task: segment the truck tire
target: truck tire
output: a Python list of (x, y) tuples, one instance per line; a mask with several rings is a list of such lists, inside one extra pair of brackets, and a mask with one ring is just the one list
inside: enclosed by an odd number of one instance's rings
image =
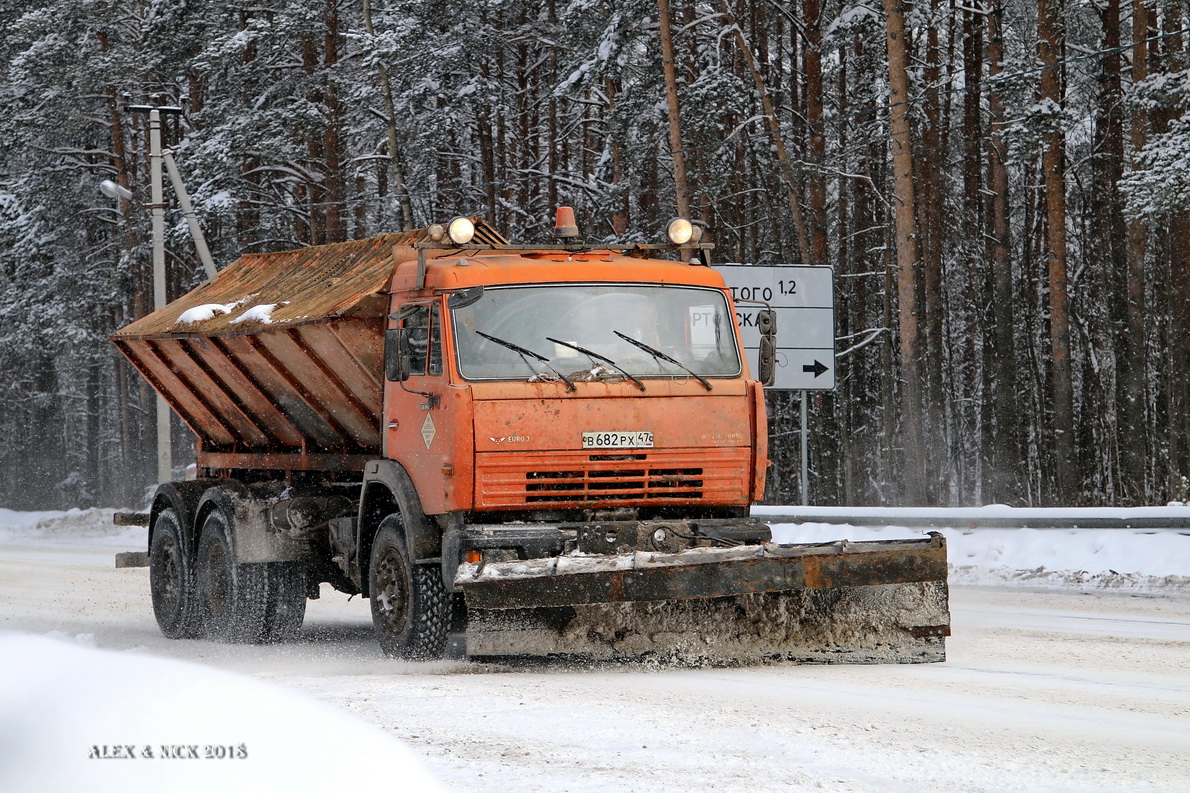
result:
[(268, 642), (278, 642), (291, 640), (297, 636), (303, 623), (307, 600), (306, 566), (304, 562), (276, 562), (267, 564), (268, 590), (268, 602), (266, 610), (266, 627), (264, 640)]
[(408, 659), (428, 659), (442, 657), (445, 648), (451, 613), (450, 596), (443, 583), (440, 568), (436, 566), (418, 566), (410, 563), (404, 540), (403, 524), (399, 515), (393, 514), (382, 521), (373, 542), (369, 568), (369, 589), (373, 621), (378, 641), (383, 651), (390, 656)]
[(208, 513), (201, 529), (198, 552), (198, 588), (201, 616), (207, 637), (230, 643), (259, 643), (265, 640), (268, 634), (269, 587), (266, 563), (236, 564), (230, 540), (227, 518), (219, 508)]
[(192, 565), (184, 550), (180, 523), (174, 509), (168, 508), (157, 515), (149, 555), (151, 599), (156, 620), (163, 635), (172, 639), (196, 638), (202, 634), (202, 625), (198, 611), (198, 601)]

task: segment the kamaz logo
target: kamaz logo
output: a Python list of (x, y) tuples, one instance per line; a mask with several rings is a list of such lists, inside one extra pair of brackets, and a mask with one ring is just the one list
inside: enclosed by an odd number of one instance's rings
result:
[(490, 441), (497, 444), (505, 442), (514, 443), (519, 443), (528, 442), (531, 438), (528, 436), (513, 435), (515, 436), (495, 437), (489, 437)]

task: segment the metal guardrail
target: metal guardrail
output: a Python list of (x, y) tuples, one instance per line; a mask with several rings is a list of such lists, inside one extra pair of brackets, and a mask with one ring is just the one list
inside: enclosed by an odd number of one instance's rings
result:
[(900, 526), (908, 528), (999, 529), (1101, 529), (1190, 532), (1190, 507), (1174, 507), (1049, 509), (997, 507), (970, 509), (924, 508), (772, 507), (755, 507), (751, 514), (770, 523), (817, 523), (863, 526)]

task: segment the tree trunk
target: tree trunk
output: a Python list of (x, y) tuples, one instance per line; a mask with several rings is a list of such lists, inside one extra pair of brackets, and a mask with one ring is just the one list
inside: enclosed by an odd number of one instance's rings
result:
[(829, 260), (827, 246), (826, 182), (823, 171), (826, 155), (826, 139), (823, 127), (823, 83), (822, 78), (820, 0), (805, 0), (803, 8), (806, 38), (804, 60), (810, 169), (808, 176), (809, 196), (811, 215), (810, 231), (811, 245), (811, 258), (806, 260), (813, 264), (826, 264)]
[(915, 505), (922, 504), (925, 483), (924, 454), (921, 418), (922, 405), (918, 347), (919, 321), (917, 306), (917, 270), (920, 262), (915, 208), (907, 70), (908, 54), (904, 31), (904, 0), (885, 0), (886, 24), (886, 42), (888, 55), (890, 99), (890, 132), (895, 203), (894, 214), (897, 285), (899, 349), (902, 388), (901, 403), (901, 436), (904, 453), (903, 492), (906, 503)]
[[(999, 503), (1021, 503), (1019, 472), (1021, 463), (1016, 374), (1019, 364), (1014, 347), (1014, 308), (1016, 301), (1010, 252), (1008, 149), (1003, 135), (1007, 125), (1004, 103), (996, 83), (992, 83), (988, 98), (990, 121), (990, 138), (988, 160), (988, 186), (991, 194), (990, 231), (990, 260), (993, 286), (992, 299), (993, 330), (987, 336), (991, 343), (985, 361), (991, 383), (987, 403), (990, 407), (985, 422), (988, 495), (990, 500)], [(993, 81), (1003, 71), (1003, 0), (992, 0), (988, 16), (988, 78)]]
[[(943, 383), (943, 335), (944, 289), (942, 281), (943, 203), (941, 176), (948, 158), (946, 138), (943, 131), (942, 87), (939, 36), (940, 0), (930, 0), (930, 20), (926, 46), (924, 127), (919, 155), (922, 166), (915, 173), (920, 186), (915, 195), (921, 220), (920, 227), (921, 281), (917, 290), (921, 296), (924, 320), (921, 324), (925, 340), (925, 395), (922, 408), (925, 431), (941, 445), (948, 441), (945, 425), (945, 393)], [(930, 479), (927, 494), (938, 484)]]
[[(1121, 494), (1136, 503), (1147, 503), (1150, 495), (1147, 479), (1149, 460), (1148, 427), (1145, 418), (1148, 400), (1145, 334), (1145, 265), (1148, 231), (1145, 221), (1133, 218), (1128, 224), (1126, 255), (1127, 266), (1126, 313), (1122, 353), (1119, 359), (1119, 385)], [(1133, 0), (1131, 82), (1135, 86), (1147, 78), (1148, 45), (1144, 42), (1148, 35), (1149, 13), (1143, 0)], [(1139, 108), (1134, 111), (1130, 125), (1131, 167), (1138, 168), (1136, 157), (1147, 143), (1148, 113)]]
[[(308, 208), (307, 219), (310, 245), (318, 245), (326, 243), (326, 188), (313, 179), (305, 179), (301, 185)], [(318, 55), (316, 43), (310, 36), (302, 38), (301, 47), (303, 69), (312, 82), (318, 66)], [(306, 153), (311, 163), (324, 163), (324, 150), (325, 138), (323, 134), (311, 131), (306, 134)], [(312, 87), (308, 93), (308, 99), (312, 105), (322, 104), (321, 91)]]
[[(855, 187), (852, 181), (840, 179), (838, 183), (837, 224), (838, 251), (836, 261), (839, 275), (854, 275), (859, 277), (847, 278), (848, 286), (836, 290), (837, 333), (847, 338), (866, 327), (855, 321), (855, 295), (863, 281), (862, 270), (855, 266), (851, 236), (852, 230), (859, 224), (853, 223), (852, 196)], [(841, 475), (837, 487), (843, 504), (860, 504), (856, 493), (857, 469), (861, 461), (853, 442), (856, 416), (861, 415), (856, 403), (861, 397), (856, 386), (861, 379), (853, 375), (839, 379), (837, 397), (834, 401), (839, 447)], [(848, 48), (844, 45), (838, 49), (839, 63), (836, 88), (839, 101), (839, 117), (844, 120), (838, 126), (838, 144), (840, 152), (845, 159), (850, 151), (850, 139), (847, 118), (851, 111), (848, 93)], [(851, 372), (857, 374), (858, 367), (850, 368)]]
[[(1179, 208), (1172, 213), (1169, 220), (1169, 272), (1167, 346), (1169, 361), (1166, 368), (1168, 460), (1168, 498), (1184, 501), (1190, 493), (1190, 438), (1190, 388), (1187, 383), (1190, 372), (1190, 344), (1186, 341), (1190, 332), (1190, 212)], [(1187, 67), (1181, 32), (1183, 19), (1181, 7), (1175, 3), (1165, 6), (1165, 15), (1162, 27), (1167, 37), (1163, 41), (1166, 74), (1174, 76)], [(1160, 131), (1167, 131), (1171, 122), (1182, 113), (1172, 106), (1165, 112)]]
[[(958, 375), (952, 429), (958, 472), (958, 491), (962, 499), (981, 499), (981, 414), (978, 405), (988, 397), (981, 389), (985, 363), (979, 340), (991, 334), (986, 308), (991, 297), (991, 280), (984, 256), (986, 248), (980, 237), (986, 226), (984, 221), (983, 142), (985, 136), (980, 91), (966, 91), (962, 96), (962, 141), (963, 171), (961, 212), (962, 260), (966, 288), (962, 308), (964, 314), (964, 341), (960, 350), (952, 353), (952, 358), (962, 358), (950, 367)], [(962, 43), (963, 79), (965, 85), (980, 85), (983, 80), (983, 15), (965, 8), (962, 12)]]
[(690, 218), (690, 205), (686, 174), (685, 155), (682, 134), (673, 47), (671, 33), (669, 0), (658, 0), (660, 34), (668, 116), (669, 136), (675, 191), (675, 199), (678, 216)]
[(750, 71), (761, 102), (769, 132), (771, 136), (786, 189), (787, 199), (797, 235), (800, 254), (804, 264), (821, 265), (828, 262), (815, 259), (813, 248), (810, 242), (800, 205), (794, 171), (784, 143), (776, 113), (750, 47), (744, 37), (725, 0), (719, 0), (719, 7), (726, 20), (732, 27), (740, 53)]
[[(379, 66), (379, 78), (385, 118), (387, 150), (392, 181), (392, 189), (398, 200), (401, 229), (406, 231), (414, 229), (412, 203), (405, 183), (404, 170), (399, 145), (395, 108), (389, 75), (387, 68), (382, 62)], [(363, 10), (363, 19), (367, 35), (372, 38), (375, 34), (372, 20), (371, 0), (362, 0)]]
[(1038, 52), (1042, 67), (1040, 83), (1041, 98), (1051, 116), (1052, 127), (1045, 135), (1042, 163), (1046, 200), (1047, 233), (1046, 237), (1050, 325), (1051, 388), (1054, 442), (1051, 462), (1056, 488), (1052, 503), (1072, 504), (1077, 503), (1079, 486), (1076, 475), (1079, 469), (1075, 445), (1069, 305), (1067, 286), (1067, 257), (1064, 135), (1060, 113), (1063, 102), (1062, 68), (1059, 64), (1064, 48), (1064, 30), (1060, 0), (1038, 0)]
[[(347, 239), (344, 206), (346, 195), (346, 181), (344, 177), (340, 133), (341, 114), (337, 91), (332, 82), (328, 79), (323, 81), (322, 96), (327, 115), (327, 124), (323, 134), (323, 149), (325, 173), (326, 203), (325, 218), (326, 228), (325, 241), (333, 243), (342, 242)], [(323, 47), (323, 65), (328, 75), (338, 59), (339, 35), (339, 21), (337, 9), (337, 0), (326, 0), (325, 5)]]

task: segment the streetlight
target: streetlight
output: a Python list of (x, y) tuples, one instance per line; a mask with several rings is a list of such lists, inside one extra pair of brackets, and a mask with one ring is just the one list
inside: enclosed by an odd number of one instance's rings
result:
[(118, 199), (131, 200), (133, 193), (128, 189), (111, 180), (103, 180), (99, 186), (102, 193), (109, 198)]

